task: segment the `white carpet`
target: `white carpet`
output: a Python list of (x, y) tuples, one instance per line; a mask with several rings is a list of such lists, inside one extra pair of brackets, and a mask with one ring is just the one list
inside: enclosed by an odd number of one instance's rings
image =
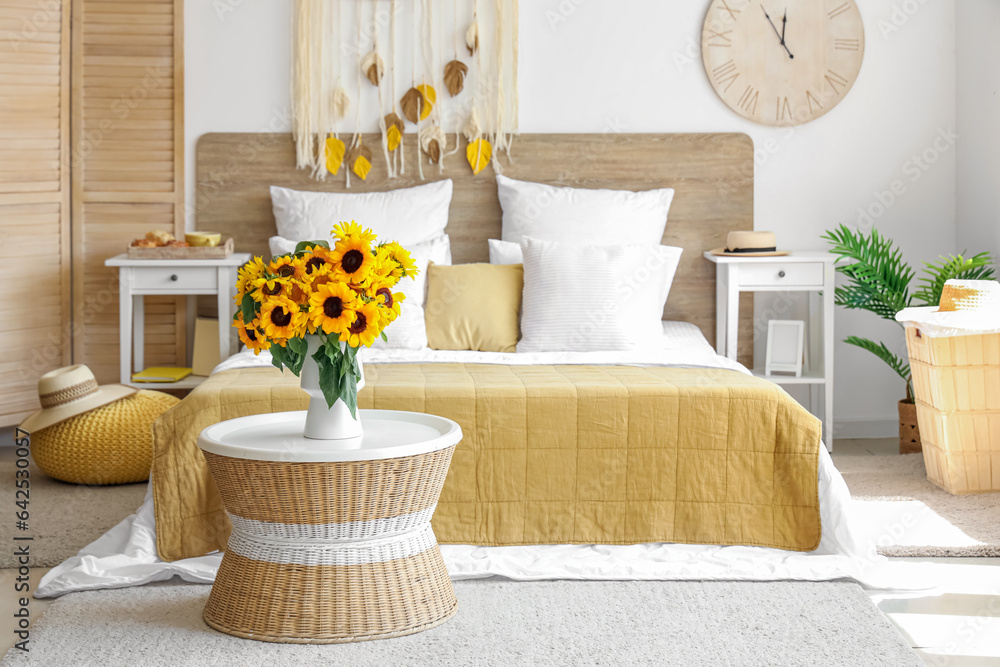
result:
[(923, 664), (856, 583), (843, 582), (513, 582), (493, 579), (455, 583), (459, 613), (440, 627), (409, 637), (365, 643), (320, 646), (264, 643), (224, 635), (205, 626), (201, 616), (210, 588), (204, 585), (166, 583), (127, 589), (73, 593), (55, 601), (33, 630), (29, 653), (11, 650), (0, 664), (7, 666), (36, 665), (50, 667), (97, 665), (114, 667), (203, 665), (245, 667), (280, 665), (372, 665), (728, 665), (825, 665), (907, 666)]

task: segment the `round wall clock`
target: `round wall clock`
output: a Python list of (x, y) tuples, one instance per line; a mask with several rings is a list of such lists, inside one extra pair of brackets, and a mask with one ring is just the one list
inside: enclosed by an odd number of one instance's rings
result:
[(703, 26), (702, 53), (706, 72), (713, 87), (727, 105), (742, 116), (759, 123), (775, 126), (799, 125), (820, 117), (837, 105), (850, 90), (860, 72), (864, 51), (864, 29), (859, 11), (853, 0), (712, 0)]

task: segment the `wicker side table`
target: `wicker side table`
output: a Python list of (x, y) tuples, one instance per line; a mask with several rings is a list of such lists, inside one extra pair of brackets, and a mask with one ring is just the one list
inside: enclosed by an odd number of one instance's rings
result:
[(304, 412), (274, 413), (230, 420), (205, 428), (198, 440), (234, 528), (204, 612), (204, 620), (213, 628), (232, 635), (266, 641), (293, 643), (340, 643), (401, 636), (432, 628), (454, 615), (458, 605), (430, 523), (461, 429), (454, 421), (431, 415), (386, 410), (361, 410), (365, 435), (350, 449), (330, 450), (328, 443), (303, 438)]

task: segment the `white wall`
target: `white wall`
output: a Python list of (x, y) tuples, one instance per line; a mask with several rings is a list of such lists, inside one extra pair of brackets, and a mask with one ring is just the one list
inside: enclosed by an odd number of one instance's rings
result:
[[(520, 115), (522, 132), (647, 132), (736, 131), (749, 133), (758, 148), (755, 213), (757, 229), (774, 229), (785, 247), (822, 248), (818, 235), (840, 222), (857, 224), (863, 210), (870, 210), (879, 229), (898, 240), (911, 263), (956, 249), (955, 147), (941, 138), (955, 129), (955, 3), (937, 0), (865, 0), (859, 3), (868, 35), (865, 62), (855, 88), (840, 106), (815, 122), (793, 129), (771, 129), (742, 120), (720, 102), (704, 74), (698, 42), (708, 1), (688, 2), (585, 0), (537, 0), (521, 3)], [(203, 132), (288, 131), (290, 0), (189, 2), (186, 7), (186, 96), (189, 198), (193, 190), (195, 142)], [(836, 409), (839, 434), (891, 434), (897, 400), (904, 394), (902, 384), (864, 352), (838, 343)], [(898, 328), (867, 313), (837, 312), (837, 338), (852, 334), (889, 337), (890, 346), (903, 347)], [(926, 153), (925, 171), (912, 158)], [(886, 197), (895, 180), (901, 195)]]
[(957, 175), (957, 246), (959, 251), (967, 250), (971, 253), (990, 251), (1000, 258), (1000, 65), (1000, 5), (994, 0), (962, 0), (957, 7), (957, 93), (958, 125), (963, 137), (958, 154)]

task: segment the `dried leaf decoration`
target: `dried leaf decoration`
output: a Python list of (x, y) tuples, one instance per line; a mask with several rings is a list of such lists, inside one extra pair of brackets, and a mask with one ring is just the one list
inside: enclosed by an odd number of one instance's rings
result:
[(359, 145), (352, 149), (349, 153), (347, 158), (353, 172), (362, 180), (366, 179), (372, 167), (371, 158), (372, 160), (372, 152), (367, 146)]
[(423, 101), (421, 93), (415, 88), (411, 88), (403, 96), (400, 103), (400, 108), (403, 115), (409, 122), (416, 124), (422, 111)]
[(325, 142), (325, 162), (327, 170), (331, 174), (336, 175), (341, 167), (344, 159), (346, 147), (343, 141), (329, 134)]
[(466, 35), (466, 45), (470, 56), (475, 55), (479, 48), (479, 32), (478, 23), (474, 21), (467, 30)]
[(387, 147), (389, 151), (394, 151), (400, 144), (403, 138), (404, 124), (402, 119), (396, 113), (390, 113), (385, 116), (384, 120), (386, 128), (386, 133)]
[(410, 122), (415, 124), (429, 116), (436, 100), (436, 92), (433, 87), (426, 85), (421, 85), (408, 90), (401, 100), (400, 107), (404, 117)]
[(461, 93), (464, 88), (464, 79), (468, 71), (468, 66), (458, 60), (452, 60), (445, 65), (444, 76), (445, 84), (451, 96), (453, 97)]
[(377, 52), (373, 51), (367, 54), (362, 60), (360, 66), (362, 71), (368, 79), (373, 85), (378, 86), (384, 72), (385, 65), (383, 59), (379, 56)]
[(478, 175), (489, 163), (492, 155), (492, 145), (485, 139), (481, 138), (470, 142), (467, 147), (467, 159), (472, 169), (474, 174)]
[(350, 106), (350, 99), (346, 91), (343, 87), (338, 87), (333, 92), (333, 106), (335, 118), (340, 119), (345, 117)]

